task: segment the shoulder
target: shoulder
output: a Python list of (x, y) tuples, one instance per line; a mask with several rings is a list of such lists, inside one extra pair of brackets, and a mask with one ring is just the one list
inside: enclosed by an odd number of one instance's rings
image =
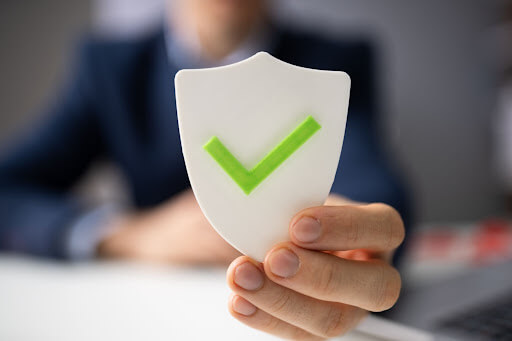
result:
[(132, 38), (111, 38), (94, 35), (89, 35), (84, 37), (80, 40), (78, 49), (80, 57), (83, 63), (86, 63), (88, 67), (95, 69), (102, 69), (109, 72), (122, 71), (148, 61), (158, 48), (162, 48), (164, 43), (163, 32), (159, 29), (143, 36)]
[(285, 29), (277, 32), (276, 57), (295, 65), (311, 68), (346, 72), (351, 78), (351, 107), (367, 113), (368, 115), (375, 110), (374, 105), (378, 71), (374, 43), (371, 38), (360, 37), (352, 38), (336, 37), (336, 38), (306, 31)]
[(278, 30), (277, 49), (282, 55), (291, 62), (295, 61), (303, 66), (325, 69), (333, 69), (350, 68), (350, 71), (354, 71), (359, 68), (365, 68), (373, 63), (374, 48), (374, 43), (370, 37), (337, 37), (325, 35), (320, 33), (297, 29), (284, 28)]

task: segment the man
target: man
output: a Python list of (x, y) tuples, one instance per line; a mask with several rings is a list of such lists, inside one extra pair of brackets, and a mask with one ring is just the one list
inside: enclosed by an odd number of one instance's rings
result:
[[(92, 257), (125, 258), (167, 263), (231, 263), (228, 273), (228, 282), (234, 294), (228, 303), (233, 316), (250, 326), (284, 338), (315, 340), (341, 334), (353, 327), (369, 311), (380, 311), (391, 307), (398, 297), (401, 285), (398, 273), (390, 264), (391, 256), (404, 237), (403, 222), (396, 210), (405, 213), (406, 203), (402, 189), (383, 159), (374, 135), (375, 96), (373, 90), (371, 50), (365, 45), (357, 42), (337, 44), (310, 35), (281, 30), (269, 24), (265, 2), (260, 0), (178, 0), (168, 4), (169, 19), (164, 31), (139, 40), (119, 42), (91, 40), (84, 44), (74, 77), (44, 123), (3, 158), (0, 164), (0, 249), (52, 257), (78, 259)], [(350, 74), (353, 82), (348, 123), (340, 167), (326, 206), (309, 208), (297, 213), (290, 223), (290, 242), (277, 245), (269, 252), (263, 265), (241, 255), (220, 238), (207, 223), (190, 191), (181, 151), (176, 119), (173, 76), (179, 69), (226, 64), (246, 58), (260, 50), (266, 50), (281, 60), (306, 67), (344, 70)], [(106, 208), (86, 208), (68, 196), (68, 191), (97, 157), (107, 157), (118, 165), (128, 180), (136, 207), (131, 211), (123, 212)], [(367, 205), (350, 201), (339, 195), (361, 202), (385, 202)]]

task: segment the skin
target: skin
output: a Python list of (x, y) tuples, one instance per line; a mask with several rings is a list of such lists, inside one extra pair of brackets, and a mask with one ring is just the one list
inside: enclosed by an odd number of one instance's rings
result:
[(120, 217), (113, 222), (111, 227), (114, 232), (101, 242), (98, 248), (98, 255), (103, 258), (126, 259), (163, 264), (198, 265), (225, 265), (241, 254), (228, 244), (216, 233), (202, 213), (191, 190), (188, 190), (172, 198), (167, 202), (155, 208), (142, 212), (134, 212)]
[(236, 49), (257, 26), (264, 24), (267, 15), (265, 2), (260, 0), (168, 0), (168, 17), (171, 18), (169, 25), (181, 35), (185, 37), (190, 37), (191, 32), (196, 34), (200, 44), (198, 52), (207, 60), (214, 62), (220, 60)]
[[(227, 272), (227, 283), (233, 292), (228, 303), (229, 311), (235, 318), (249, 326), (285, 339), (302, 340), (321, 340), (344, 334), (356, 326), (370, 312), (377, 312), (389, 309), (394, 305), (400, 293), (401, 281), (398, 271), (389, 264), (393, 251), (400, 245), (404, 237), (404, 228), (402, 220), (396, 210), (385, 204), (349, 204), (341, 197), (331, 195), (325, 206), (308, 208), (298, 213), (292, 220), (289, 228), (290, 242), (280, 243), (270, 250), (262, 264), (258, 263), (246, 256), (241, 256), (232, 262)], [(320, 222), (321, 233), (316, 241), (303, 243), (297, 239), (298, 221), (305, 217), (311, 217)], [(298, 258), (297, 264), (290, 261), (290, 252)]]
[[(308, 208), (300, 212), (290, 221), (289, 230), (290, 241), (276, 245), (269, 251), (263, 263), (259, 263), (239, 253), (217, 234), (203, 215), (192, 193), (188, 190), (147, 211), (129, 213), (112, 221), (112, 232), (98, 247), (98, 257), (128, 259), (156, 263), (194, 265), (228, 265), (227, 282), (232, 291), (228, 304), (229, 311), (235, 318), (249, 326), (285, 339), (304, 340), (320, 340), (346, 333), (371, 311), (375, 312), (389, 309), (397, 300), (401, 286), (400, 274), (389, 263), (394, 250), (402, 243), (404, 236), (403, 222), (396, 210), (384, 204), (363, 204), (352, 202), (338, 196), (331, 195), (324, 206)], [(169, 4), (173, 28), (181, 32), (194, 31), (199, 38), (202, 56), (213, 61), (221, 59), (235, 49), (252, 30), (263, 22), (266, 14), (263, 0), (174, 0)], [(312, 225), (316, 221), (319, 234), (313, 233)], [(310, 240), (302, 241), (306, 235)]]

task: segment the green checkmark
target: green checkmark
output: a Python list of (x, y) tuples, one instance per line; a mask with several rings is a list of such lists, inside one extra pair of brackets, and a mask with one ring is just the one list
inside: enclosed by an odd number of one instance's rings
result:
[(213, 136), (203, 147), (245, 193), (248, 195), (265, 179), (274, 171), (302, 145), (321, 128), (320, 124), (311, 116), (309, 116), (301, 123), (260, 161), (253, 169), (247, 170), (229, 150), (222, 143), (217, 136)]

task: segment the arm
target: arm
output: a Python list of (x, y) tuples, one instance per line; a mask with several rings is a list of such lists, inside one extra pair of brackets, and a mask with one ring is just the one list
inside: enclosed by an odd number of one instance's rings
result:
[(353, 45), (339, 56), (340, 61), (345, 56), (345, 65), (340, 69), (346, 69), (352, 79), (351, 95), (345, 137), (339, 165), (335, 180), (331, 191), (359, 202), (383, 202), (397, 209), (407, 225), (410, 216), (407, 193), (403, 179), (394, 167), (391, 159), (385, 153), (378, 129), (381, 109), (377, 85), (379, 81), (378, 59), (379, 54), (373, 43), (361, 42)]
[(11, 148), (4, 152), (0, 158), (0, 250), (20, 252), (43, 256), (60, 258), (65, 257), (65, 240), (68, 228), (84, 211), (84, 207), (67, 195), (67, 191), (84, 172), (92, 160), (101, 152), (102, 146), (100, 132), (95, 114), (94, 91), (91, 80), (92, 73), (88, 49), (84, 48), (81, 52), (76, 72), (59, 98), (45, 117), (44, 121), (35, 126), (29, 134)]
[(401, 215), (407, 225), (410, 221), (410, 210), (407, 193), (403, 181), (399, 180), (398, 175), (390, 165), (378, 143), (373, 127), (366, 116), (360, 115), (355, 111), (349, 114), (343, 148), (336, 177), (332, 188), (332, 192), (360, 202), (382, 202), (394, 207)]
[(241, 254), (219, 236), (204, 216), (191, 190), (186, 190), (154, 208), (144, 211), (133, 212), (119, 216), (110, 223), (110, 228), (113, 232), (101, 241), (98, 248), (99, 257), (108, 258), (118, 258), (140, 260), (155, 263), (171, 263), (185, 265), (206, 264), (225, 265)]
[[(396, 209), (400, 214), (407, 229), (410, 228), (413, 214), (410, 202), (411, 197), (406, 186), (406, 181), (385, 151), (377, 129), (379, 106), (376, 88), (378, 72), (376, 72), (376, 54), (371, 44), (362, 43), (350, 50), (350, 62), (348, 68), (353, 81), (352, 86), (349, 113), (343, 147), (335, 180), (332, 189), (332, 193), (341, 195), (359, 202), (378, 202), (387, 204)], [(394, 255), (394, 263), (398, 265), (405, 245), (401, 245)]]

